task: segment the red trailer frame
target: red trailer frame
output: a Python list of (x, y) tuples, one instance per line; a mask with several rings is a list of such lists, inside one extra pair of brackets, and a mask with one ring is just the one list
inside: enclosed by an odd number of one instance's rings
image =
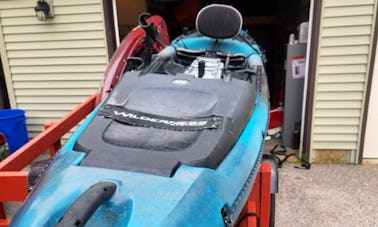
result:
[(22, 170), (48, 149), (52, 158), (56, 152), (60, 147), (60, 141), (61, 137), (88, 115), (95, 107), (95, 101), (97, 94), (97, 92), (54, 124), (47, 124), (48, 128), (43, 132), (19, 149), (0, 163), (0, 227), (8, 226), (10, 222), (6, 217), (4, 209), (3, 202), (23, 202), (28, 195), (27, 187), (28, 183), (27, 181), (28, 173), (29, 172)]

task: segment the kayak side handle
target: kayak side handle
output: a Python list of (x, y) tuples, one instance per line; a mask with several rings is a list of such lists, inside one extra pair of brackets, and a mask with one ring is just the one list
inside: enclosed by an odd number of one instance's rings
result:
[(116, 184), (109, 182), (100, 182), (93, 185), (82, 194), (69, 208), (60, 219), (55, 227), (61, 227), (84, 226), (85, 224), (91, 216), (102, 203), (113, 195), (116, 189)]

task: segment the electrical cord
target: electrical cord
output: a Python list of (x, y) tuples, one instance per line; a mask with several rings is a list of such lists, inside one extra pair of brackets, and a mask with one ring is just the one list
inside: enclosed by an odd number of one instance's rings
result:
[[(306, 169), (307, 170), (311, 168), (311, 164), (306, 160), (302, 158), (301, 158), (295, 153), (288, 154), (286, 153), (287, 151), (286, 147), (281, 144), (276, 144), (275, 146), (270, 152), (275, 159), (277, 159), (278, 163), (277, 164), (278, 168), (282, 168), (283, 163), (290, 157), (293, 156), (297, 158), (297, 159), (301, 161), (301, 163), (300, 167), (298, 166), (294, 166), (294, 168), (302, 169)], [(282, 159), (280, 159), (278, 155), (282, 155), (285, 157)], [(282, 150), (277, 150), (279, 148)]]
[(235, 227), (239, 227), (241, 223), (249, 217), (251, 216), (255, 216), (257, 221), (257, 226), (261, 226), (259, 224), (259, 218), (255, 212), (251, 212), (244, 214), (239, 220), (235, 226)]

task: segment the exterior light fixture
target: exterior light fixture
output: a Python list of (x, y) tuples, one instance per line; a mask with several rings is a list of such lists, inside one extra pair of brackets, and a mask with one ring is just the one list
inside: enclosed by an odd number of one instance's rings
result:
[(44, 0), (38, 0), (37, 3), (37, 4), (34, 9), (37, 17), (39, 21), (46, 21), (48, 18), (53, 17), (52, 11), (52, 7), (51, 3), (53, 2), (48, 2)]

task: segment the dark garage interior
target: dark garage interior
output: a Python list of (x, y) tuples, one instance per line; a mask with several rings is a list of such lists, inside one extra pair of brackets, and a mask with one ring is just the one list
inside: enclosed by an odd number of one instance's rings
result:
[(289, 35), (293, 33), (297, 39), (299, 25), (303, 22), (308, 22), (309, 16), (310, 0), (294, 0), (282, 1), (276, 0), (254, 1), (230, 0), (217, 1), (207, 0), (158, 0), (136, 1), (125, 1), (118, 0), (117, 5), (119, 32), (121, 40), (133, 27), (137, 26), (137, 18), (140, 13), (145, 11), (162, 16), (166, 21), (168, 25), (171, 40), (181, 34), (185, 26), (193, 30), (197, 12), (204, 6), (215, 3), (232, 5), (242, 13), (244, 21), (243, 24), (243, 29), (248, 30), (251, 35), (264, 51), (266, 56), (266, 70), (268, 75), (271, 100), (271, 107), (278, 106), (283, 99), (283, 95), (285, 86), (285, 71), (286, 45), (289, 39)]

